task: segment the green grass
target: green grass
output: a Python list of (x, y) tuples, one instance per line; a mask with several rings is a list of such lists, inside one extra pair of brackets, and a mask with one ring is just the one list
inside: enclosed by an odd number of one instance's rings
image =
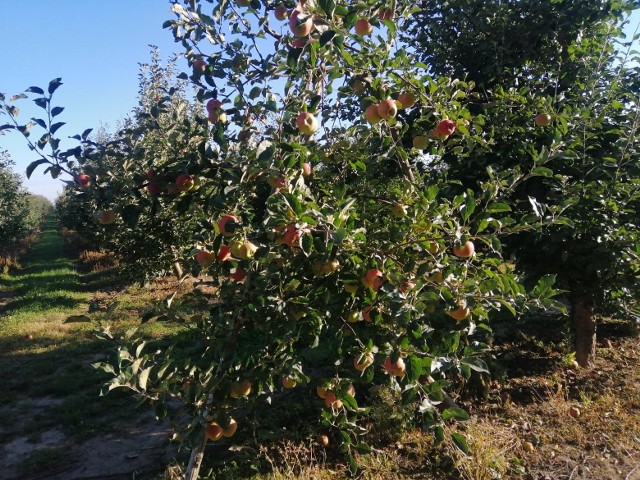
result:
[[(24, 435), (35, 438), (48, 429), (59, 428), (67, 435), (80, 439), (106, 428), (115, 421), (131, 415), (136, 405), (128, 392), (117, 390), (104, 397), (98, 396), (107, 376), (93, 368), (92, 363), (106, 360), (113, 354), (114, 345), (95, 336), (97, 321), (106, 322), (106, 316), (99, 312), (90, 315), (96, 322), (78, 323), (64, 323), (70, 315), (87, 315), (90, 303), (97, 297), (107, 295), (109, 301), (113, 301), (114, 294), (99, 293), (103, 290), (112, 291), (123, 289), (117, 271), (111, 270), (81, 274), (57, 229), (53, 217), (49, 217), (44, 225), (42, 234), (38, 242), (22, 261), (23, 268), (0, 277), (0, 298), (5, 298), (5, 305), (0, 312), (0, 372), (11, 372), (4, 376), (0, 393), (0, 442)], [(137, 288), (133, 288), (118, 300), (120, 306), (114, 316), (108, 319), (118, 333), (139, 324), (138, 312), (151, 300), (150, 292)], [(150, 325), (144, 329), (149, 337), (161, 338), (173, 332), (167, 325)], [(35, 458), (33, 464), (38, 465), (43, 459)]]

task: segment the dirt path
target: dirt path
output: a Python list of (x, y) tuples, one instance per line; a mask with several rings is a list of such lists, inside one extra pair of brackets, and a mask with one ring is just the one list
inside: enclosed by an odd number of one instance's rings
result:
[(85, 314), (94, 289), (77, 271), (51, 218), (38, 243), (30, 254), (22, 270), (0, 277), (0, 417), (0, 480), (48, 479), (55, 480), (152, 478), (168, 464), (175, 450), (169, 447), (167, 426), (156, 422), (146, 406), (135, 410), (131, 397), (125, 392), (113, 392), (103, 398), (98, 395), (104, 379), (90, 364), (108, 359), (111, 347), (96, 339), (89, 324), (65, 324), (70, 315)]

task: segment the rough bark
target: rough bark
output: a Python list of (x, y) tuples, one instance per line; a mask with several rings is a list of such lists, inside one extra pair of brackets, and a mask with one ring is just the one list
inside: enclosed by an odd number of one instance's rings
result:
[(594, 310), (595, 304), (592, 299), (582, 296), (571, 298), (572, 312), (571, 310), (572, 320), (572, 325), (575, 337), (575, 342), (576, 360), (581, 367), (588, 367), (592, 365), (595, 359), (596, 351), (596, 318)]

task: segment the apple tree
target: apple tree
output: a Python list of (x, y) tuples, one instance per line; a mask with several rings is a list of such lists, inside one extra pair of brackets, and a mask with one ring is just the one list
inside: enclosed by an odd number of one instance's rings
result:
[[(511, 203), (530, 202), (542, 222), (548, 226), (536, 234), (526, 233), (510, 238), (505, 250), (517, 258), (518, 269), (533, 279), (546, 274), (555, 274), (570, 303), (577, 361), (585, 367), (595, 356), (596, 315), (611, 314), (638, 318), (637, 309), (638, 235), (637, 221), (638, 183), (637, 140), (638, 116), (637, 56), (631, 48), (638, 35), (626, 42), (621, 31), (626, 16), (638, 3), (629, 1), (579, 2), (571, 0), (556, 2), (521, 2), (506, 4), (486, 2), (437, 2), (421, 1), (417, 19), (405, 37), (435, 75), (453, 74), (477, 83), (481, 95), (467, 104), (471, 111), (486, 118), (495, 133), (493, 147), (478, 155), (467, 158), (452, 155), (447, 158), (449, 178), (459, 180), (464, 187), (477, 191), (486, 177), (486, 166), (518, 169), (531, 164), (541, 157), (547, 158), (544, 169), (513, 191)], [(564, 208), (563, 219), (543, 216), (536, 206), (540, 202)], [(531, 139), (524, 149), (521, 140), (524, 136)], [(531, 126), (538, 132), (531, 138)]]
[[(106, 147), (81, 136), (79, 150), (42, 159), (51, 173), (64, 168), (93, 202), (99, 193), (129, 200), (136, 211), (149, 202), (138, 173), (128, 173), (130, 164), (152, 166), (157, 155), (167, 152), (159, 170), (163, 182), (175, 177), (176, 191), (160, 201), (168, 222), (191, 222), (189, 241), (175, 246), (206, 288), (192, 294), (207, 305), (207, 310), (186, 316), (171, 309), (171, 297), (163, 308), (144, 316), (143, 321), (170, 319), (188, 326), (193, 333), (186, 356), (170, 350), (150, 350), (135, 334), (120, 345), (116, 363), (98, 365), (114, 376), (105, 390), (123, 386), (151, 401), (162, 416), (179, 401), (191, 419), (174, 436), (195, 449), (189, 470), (194, 476), (207, 441), (216, 441), (244, 428), (241, 416), (279, 398), (281, 389), (303, 388), (318, 411), (319, 425), (332, 432), (355, 470), (355, 452), (366, 452), (367, 386), (383, 385), (414, 407), (422, 427), (444, 439), (443, 421), (468, 418), (456, 405), (451, 393), (475, 372), (486, 373), (484, 333), (490, 329), (490, 316), (497, 311), (515, 315), (529, 307), (553, 307), (553, 277), (544, 277), (527, 292), (513, 263), (502, 257), (502, 238), (539, 228), (540, 218), (507, 202), (519, 186), (540, 175), (554, 156), (540, 155), (519, 169), (485, 167), (486, 176), (477, 192), (446, 176), (449, 158), (470, 159), (490, 151), (499, 139), (485, 116), (473, 113), (469, 100), (477, 97), (473, 82), (431, 74), (396, 34), (413, 23), (414, 4), (403, 0), (393, 4), (323, 2), (280, 5), (261, 0), (235, 2), (172, 1), (175, 18), (164, 24), (184, 48), (191, 70), (180, 75), (194, 84), (199, 111), (163, 125), (157, 119), (175, 91), (156, 99), (142, 130), (126, 129)], [(329, 351), (330, 361), (312, 372), (308, 352), (321, 348)], [(530, 128), (515, 138), (522, 150), (536, 140), (536, 129)], [(548, 217), (560, 218), (562, 209), (539, 202), (534, 207)], [(120, 166), (106, 174), (90, 173), (106, 163)], [(452, 438), (462, 450), (468, 446), (457, 432)], [(144, 141), (151, 138), (164, 149), (155, 150)], [(50, 96), (32, 88), (30, 92), (50, 100)]]

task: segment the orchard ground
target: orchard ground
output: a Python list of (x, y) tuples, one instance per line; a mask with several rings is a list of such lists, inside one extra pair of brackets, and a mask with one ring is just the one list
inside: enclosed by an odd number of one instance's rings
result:
[[(115, 354), (115, 344), (95, 338), (96, 327), (109, 325), (115, 337), (137, 324), (145, 308), (173, 292), (177, 282), (170, 278), (158, 279), (146, 287), (123, 284), (108, 254), (83, 251), (80, 260), (73, 259), (50, 218), (38, 243), (22, 262), (22, 269), (0, 277), (0, 369), (3, 387), (0, 396), (0, 479), (121, 479), (130, 478), (177, 479), (186, 456), (169, 443), (169, 424), (157, 424), (147, 406), (135, 408), (128, 393), (118, 389), (99, 397), (106, 376), (90, 366)], [(595, 369), (585, 370), (575, 368), (560, 321), (555, 318), (538, 318), (528, 322), (495, 325), (490, 380), (479, 381), (454, 394), (457, 402), (471, 414), (471, 420), (447, 427), (461, 432), (470, 444), (471, 454), (465, 457), (451, 442), (436, 447), (431, 434), (406, 427), (414, 413), (394, 403), (385, 390), (368, 391), (367, 398), (373, 408), (371, 454), (357, 456), (365, 479), (486, 479), (509, 478), (536, 479), (640, 479), (640, 348), (636, 334), (626, 324), (607, 319), (599, 328), (601, 342)], [(284, 401), (261, 405), (260, 413), (239, 427), (236, 437), (209, 445), (202, 476), (228, 479), (341, 478), (348, 476), (336, 440), (329, 431), (329, 446), (320, 446), (307, 427), (314, 417), (317, 399), (313, 386), (301, 385), (279, 394)], [(160, 347), (177, 337), (179, 349), (188, 349), (188, 332), (162, 323), (145, 324), (145, 336)], [(184, 295), (198, 284), (183, 285), (179, 292)], [(193, 304), (179, 307), (193, 311)]]

